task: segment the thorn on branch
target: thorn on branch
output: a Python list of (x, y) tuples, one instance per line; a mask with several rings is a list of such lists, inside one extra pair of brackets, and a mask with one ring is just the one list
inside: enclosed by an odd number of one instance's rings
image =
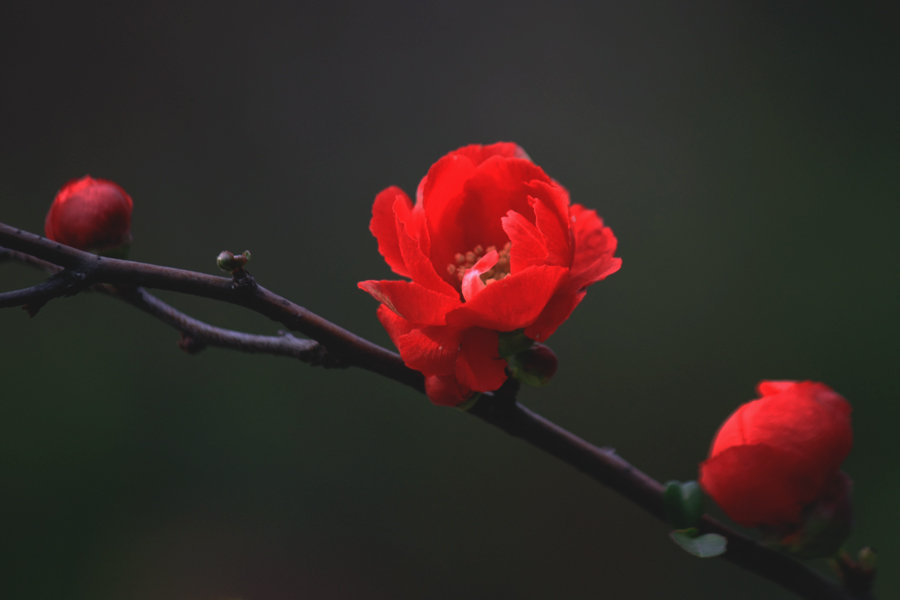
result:
[(35, 317), (43, 306), (46, 304), (47, 300), (43, 300), (25, 304), (21, 308), (28, 314), (29, 318)]

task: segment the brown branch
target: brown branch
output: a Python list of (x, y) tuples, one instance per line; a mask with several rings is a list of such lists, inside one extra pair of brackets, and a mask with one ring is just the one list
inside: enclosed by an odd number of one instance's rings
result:
[(65, 295), (74, 293), (74, 283), (62, 275), (65, 271), (38, 284), (24, 288), (0, 293), (0, 308), (19, 306), (40, 306), (51, 299)]
[[(331, 367), (343, 366), (337, 359), (328, 355), (321, 344), (313, 340), (299, 339), (284, 331), (278, 336), (256, 335), (213, 326), (192, 317), (176, 309), (140, 287), (118, 286), (100, 284), (91, 288), (128, 303), (157, 318), (183, 334), (179, 346), (191, 353), (198, 352), (208, 345), (252, 353), (261, 353), (293, 357), (310, 364)], [(33, 314), (48, 301), (63, 294), (79, 291), (72, 279), (63, 276), (67, 271), (49, 262), (38, 259), (23, 253), (0, 247), (0, 260), (13, 260), (58, 274), (43, 282), (23, 289), (0, 293), (0, 307), (25, 306)]]
[(332, 367), (342, 366), (337, 358), (330, 356), (317, 341), (297, 338), (285, 332), (278, 336), (256, 335), (213, 326), (192, 317), (176, 309), (140, 287), (104, 286), (100, 290), (120, 299), (159, 319), (182, 333), (182, 338), (179, 344), (183, 349), (191, 353), (198, 352), (206, 346), (214, 346), (252, 353), (260, 353), (292, 357), (313, 365)]
[[(518, 437), (567, 463), (622, 495), (661, 521), (667, 522), (663, 500), (664, 486), (623, 459), (611, 448), (599, 448), (514, 401), (515, 384), (500, 389), (491, 397), (482, 399), (471, 408), (469, 412), (513, 436)], [(704, 514), (699, 529), (705, 533), (717, 533), (727, 538), (727, 550), (723, 558), (741, 567), (777, 583), (801, 597), (813, 600), (841, 600), (872, 598), (866, 595), (857, 596), (826, 579), (797, 560), (750, 539), (709, 516)]]
[[(205, 340), (228, 340), (236, 345), (220, 344), (226, 347), (240, 347), (234, 332), (212, 327), (175, 310), (135, 286), (155, 287), (224, 301), (246, 307), (268, 317), (321, 343), (329, 356), (346, 364), (361, 367), (422, 391), (424, 386), (420, 374), (407, 368), (397, 354), (380, 347), (261, 287), (246, 272), (230, 279), (183, 270), (129, 261), (97, 257), (0, 223), (0, 244), (18, 253), (65, 268), (83, 277), (84, 284), (113, 284), (120, 297), (189, 335), (208, 336)], [(662, 484), (637, 469), (610, 449), (597, 447), (527, 409), (515, 401), (516, 383), (512, 381), (493, 394), (485, 394), (468, 412), (513, 436), (518, 437), (569, 464), (619, 493), (659, 519), (665, 520)], [(871, 596), (854, 594), (829, 581), (800, 562), (752, 540), (705, 515), (701, 523), (701, 530), (725, 535), (728, 544), (725, 559), (778, 584), (804, 598), (819, 600), (857, 600)]]
[(100, 283), (128, 286), (140, 286), (174, 291), (223, 301), (242, 306), (271, 318), (293, 331), (298, 331), (322, 344), (329, 354), (340, 358), (341, 362), (376, 372), (420, 391), (425, 390), (421, 374), (406, 367), (398, 355), (352, 333), (259, 285), (249, 276), (226, 278), (185, 270), (131, 261), (103, 257), (78, 250), (25, 231), (0, 223), (0, 246), (49, 262), (77, 273), (83, 278), (84, 286)]
[(13, 261), (32, 266), (51, 273), (59, 272), (61, 268), (54, 264), (40, 259), (28, 254), (16, 251), (0, 246), (0, 262)]

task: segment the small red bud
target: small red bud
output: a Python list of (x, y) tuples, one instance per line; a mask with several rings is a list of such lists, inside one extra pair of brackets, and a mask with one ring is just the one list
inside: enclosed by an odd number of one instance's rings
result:
[(103, 251), (119, 247), (129, 243), (131, 238), (130, 229), (133, 201), (123, 188), (114, 182), (86, 176), (80, 179), (70, 181), (59, 191), (50, 208), (45, 221), (45, 234), (47, 238), (82, 250)]
[(546, 385), (555, 374), (558, 367), (558, 360), (552, 350), (546, 345), (535, 342), (530, 347), (511, 356), (507, 360), (508, 366), (512, 375), (527, 385), (538, 386)]

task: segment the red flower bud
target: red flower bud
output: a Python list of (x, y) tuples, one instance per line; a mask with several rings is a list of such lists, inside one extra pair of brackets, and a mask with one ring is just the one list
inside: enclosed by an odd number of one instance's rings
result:
[(487, 146), (470, 145), (450, 153), (435, 163), (418, 186), (415, 205), (401, 189), (392, 186), (376, 196), (369, 228), (378, 241), (379, 251), (394, 272), (412, 281), (362, 281), (358, 285), (381, 303), (377, 314), (409, 367), (425, 374), (428, 397), (436, 404), (459, 405), (475, 392), (497, 390), (506, 379), (507, 362), (498, 352), (498, 333), (520, 330), (531, 340), (545, 341), (585, 297), (585, 288), (620, 269), (621, 259), (613, 257), (618, 241), (595, 212), (570, 203), (567, 191), (535, 165), (515, 143), (499, 143)]
[(700, 485), (735, 522), (749, 527), (763, 526), (786, 533), (801, 528), (808, 509), (827, 495), (852, 444), (851, 407), (841, 396), (823, 384), (814, 382), (764, 381), (758, 387), (761, 398), (742, 405), (724, 423), (714, 439), (709, 458), (700, 465)]
[(130, 242), (130, 227), (133, 202), (130, 196), (116, 183), (86, 176), (80, 179), (69, 181), (58, 193), (45, 219), (45, 235), (49, 239), (84, 250), (101, 251), (119, 247)]
[(531, 347), (507, 357), (508, 369), (511, 375), (525, 384), (538, 387), (548, 384), (558, 369), (558, 360), (555, 354), (548, 346), (535, 342)]

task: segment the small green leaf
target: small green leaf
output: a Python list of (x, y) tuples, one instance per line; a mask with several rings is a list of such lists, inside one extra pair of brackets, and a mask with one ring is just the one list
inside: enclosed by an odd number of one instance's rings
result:
[(666, 483), (664, 494), (664, 504), (667, 517), (671, 525), (678, 529), (682, 529), (695, 526), (702, 515), (702, 492), (697, 481), (680, 482), (672, 480)]
[(709, 533), (702, 535), (697, 535), (697, 531), (694, 527), (689, 529), (675, 530), (670, 532), (671, 539), (679, 546), (688, 553), (700, 558), (708, 558), (722, 555), (726, 551), (727, 543), (726, 538), (721, 535), (713, 533)]

